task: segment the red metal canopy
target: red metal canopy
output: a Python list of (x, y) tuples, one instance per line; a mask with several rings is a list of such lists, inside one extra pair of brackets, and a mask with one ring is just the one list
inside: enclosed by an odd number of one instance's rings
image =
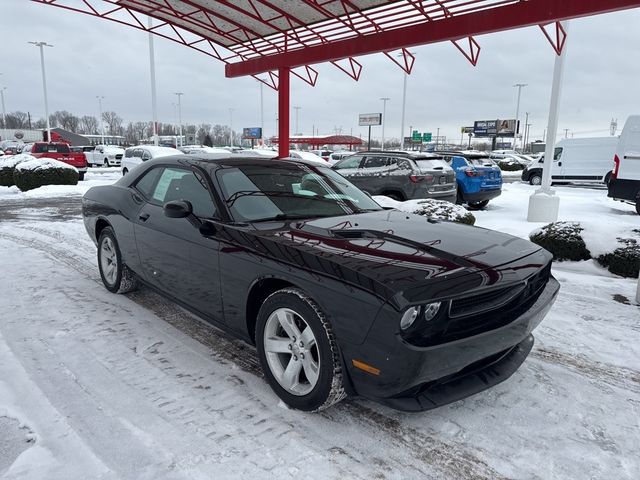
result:
[[(349, 135), (335, 135), (331, 136), (291, 136), (287, 139), (289, 143), (298, 144), (306, 144), (315, 146), (332, 145), (362, 145), (363, 143), (362, 139)], [(279, 143), (278, 137), (273, 137), (270, 139), (272, 143)]]
[[(478, 60), (480, 46), (473, 36), (534, 25), (542, 26), (563, 20), (631, 8), (640, 7), (640, 0), (31, 0), (36, 2), (80, 12), (138, 28), (177, 42), (211, 56), (225, 63), (227, 77), (251, 75), (279, 92), (279, 137), (288, 139), (289, 125), (289, 78), (291, 73), (314, 86), (318, 73), (309, 65), (329, 61), (356, 81), (363, 69), (354, 56), (382, 52), (409, 74), (415, 59), (406, 49), (414, 46), (450, 40), (474, 66)], [(556, 39), (544, 31), (559, 55), (564, 43), (564, 31), (556, 25)], [(401, 49), (403, 56), (400, 62), (390, 53)], [(283, 155), (290, 151), (285, 141), (279, 145)], [(158, 20), (153, 26), (147, 26), (146, 15)]]

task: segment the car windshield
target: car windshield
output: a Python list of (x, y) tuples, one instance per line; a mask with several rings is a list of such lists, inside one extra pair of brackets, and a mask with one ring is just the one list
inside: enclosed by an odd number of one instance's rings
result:
[(223, 198), (235, 221), (248, 222), (337, 216), (378, 210), (382, 208), (367, 195), (340, 175), (325, 167), (274, 161), (268, 165), (247, 165), (221, 168), (216, 174), (221, 187)]

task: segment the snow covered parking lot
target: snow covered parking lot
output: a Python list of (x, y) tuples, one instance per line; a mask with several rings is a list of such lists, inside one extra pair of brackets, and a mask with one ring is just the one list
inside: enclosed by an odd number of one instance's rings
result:
[[(511, 379), (486, 392), (442, 408), (419, 414), (403, 414), (360, 399), (348, 400), (317, 415), (283, 409), (261, 375), (254, 349), (210, 327), (146, 288), (127, 296), (109, 294), (102, 286), (96, 265), (95, 247), (84, 231), (80, 214), (80, 195), (88, 186), (116, 181), (118, 169), (90, 169), (85, 181), (74, 187), (44, 187), (24, 194), (0, 186), (0, 289), (3, 309), (0, 318), (0, 475), (8, 478), (65, 479), (334, 478), (543, 478), (598, 478), (637, 479), (640, 475), (640, 308), (623, 301), (634, 297), (635, 281), (616, 278), (592, 262), (556, 263), (553, 272), (563, 286), (554, 308), (535, 333), (537, 342), (530, 357)], [(561, 187), (561, 220), (603, 220), (606, 225), (637, 227), (640, 223), (632, 207), (610, 201), (602, 190)], [(534, 187), (516, 183), (505, 185), (503, 195), (492, 201), (486, 211), (476, 212), (477, 225), (524, 236), (539, 225), (525, 222), (527, 200)]]

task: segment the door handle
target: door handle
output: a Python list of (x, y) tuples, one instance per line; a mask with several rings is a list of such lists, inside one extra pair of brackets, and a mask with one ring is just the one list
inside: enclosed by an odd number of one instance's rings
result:
[(144, 222), (150, 217), (150, 214), (145, 212), (139, 215), (139, 219)]
[(560, 162), (562, 161), (558, 162), (558, 166), (562, 166), (562, 162)]

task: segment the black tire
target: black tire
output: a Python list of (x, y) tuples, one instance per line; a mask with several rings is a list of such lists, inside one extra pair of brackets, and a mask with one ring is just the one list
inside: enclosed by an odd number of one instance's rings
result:
[(79, 172), (78, 180), (81, 181), (83, 181), (85, 176), (85, 172)]
[[(106, 289), (113, 293), (126, 293), (135, 290), (138, 286), (138, 281), (134, 273), (123, 263), (118, 243), (112, 228), (110, 227), (105, 227), (100, 234), (98, 242), (98, 250), (97, 254), (98, 260), (98, 265), (102, 281)], [(108, 280), (106, 272), (103, 269), (103, 244), (109, 240), (112, 243), (115, 256), (114, 262), (116, 270), (115, 278), (111, 281)]]
[(457, 191), (456, 195), (456, 199), (455, 203), (458, 205), (462, 205), (464, 202), (464, 200), (462, 192), (460, 188), (458, 188)]
[(639, 196), (636, 200), (635, 207), (637, 214), (640, 215), (640, 198)]
[[(319, 411), (327, 408), (347, 397), (344, 387), (341, 357), (337, 343), (330, 324), (319, 306), (301, 290), (296, 288), (285, 288), (270, 295), (263, 303), (258, 314), (256, 329), (256, 343), (260, 362), (267, 381), (278, 397), (292, 408), (304, 411)], [(319, 361), (318, 378), (314, 388), (305, 395), (294, 395), (281, 386), (271, 369), (265, 351), (265, 327), (270, 316), (277, 310), (283, 308), (293, 310), (302, 317), (315, 336)]]
[(536, 173), (534, 173), (529, 177), (529, 181), (530, 185), (538, 186), (541, 185), (542, 181), (542, 176)]
[(128, 169), (124, 168), (122, 174), (123, 172), (123, 176), (124, 176), (128, 173)]
[(482, 200), (484, 201), (476, 202), (469, 202), (468, 205), (469, 209), (474, 210), (479, 210), (484, 208), (488, 205), (489, 201), (490, 200)]
[(109, 168), (107, 167), (111, 167), (110, 166), (108, 159), (105, 158), (104, 161), (103, 166)]
[(608, 186), (611, 179), (612, 173), (611, 171), (607, 173), (604, 179), (604, 183), (607, 187)]

